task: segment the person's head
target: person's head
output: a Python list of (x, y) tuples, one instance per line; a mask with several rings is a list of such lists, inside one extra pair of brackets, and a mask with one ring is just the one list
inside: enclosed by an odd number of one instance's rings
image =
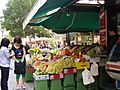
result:
[(117, 33), (117, 28), (113, 27), (111, 27), (108, 32), (109, 32), (109, 35), (112, 36), (116, 35)]
[(21, 38), (17, 36), (18, 37), (15, 37), (13, 42), (15, 46), (20, 46), (22, 42)]
[(115, 31), (111, 30), (109, 31), (108, 31), (110, 36), (113, 36), (117, 34)]
[(3, 46), (8, 47), (8, 46), (10, 43), (9, 39), (5, 38), (4, 37), (1, 41), (1, 48)]

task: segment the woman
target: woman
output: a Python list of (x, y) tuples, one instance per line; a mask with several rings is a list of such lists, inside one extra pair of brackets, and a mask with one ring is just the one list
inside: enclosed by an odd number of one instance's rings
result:
[(16, 80), (17, 86), (16, 84), (16, 89), (20, 89), (20, 86), (19, 81), (21, 74), (22, 76), (22, 86), (21, 84), (22, 88), (25, 88), (25, 84), (23, 83), (25, 83), (25, 79), (26, 67), (25, 56), (26, 52), (24, 46), (20, 43), (22, 43), (22, 41), (20, 37), (15, 37), (14, 40), (13, 44), (12, 51), (15, 55), (14, 60), (15, 58), (15, 69), (14, 73), (16, 74)]
[(1, 42), (0, 51), (0, 61), (1, 75), (1, 90), (8, 90), (8, 83), (9, 73), (10, 61), (11, 59), (10, 58), (14, 55), (10, 55), (9, 51), (8, 46), (10, 42), (7, 38), (3, 38)]

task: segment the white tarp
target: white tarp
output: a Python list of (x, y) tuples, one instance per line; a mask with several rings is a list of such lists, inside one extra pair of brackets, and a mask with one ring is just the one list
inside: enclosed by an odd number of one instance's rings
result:
[(39, 9), (39, 8), (43, 6), (47, 0), (37, 0), (32, 8), (25, 19), (23, 23), (23, 31), (27, 25), (35, 14), (36, 14)]
[(99, 4), (104, 4), (105, 1), (103, 0), (80, 0), (76, 3), (85, 4), (96, 4), (101, 3)]

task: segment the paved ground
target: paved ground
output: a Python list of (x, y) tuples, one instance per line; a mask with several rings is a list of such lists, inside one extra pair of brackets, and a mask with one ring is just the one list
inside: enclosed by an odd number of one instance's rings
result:
[[(9, 85), (9, 90), (16, 90), (15, 74), (14, 74), (14, 70), (10, 70), (9, 81), (8, 83), (9, 83), (8, 85)], [(20, 90), (35, 90), (33, 89), (33, 83), (32, 82), (26, 82), (26, 89), (20, 89)], [(0, 74), (1, 74), (1, 71), (0, 71)], [(0, 88), (0, 90), (2, 89)], [(1, 75), (0, 75), (1, 76)], [(0, 78), (1, 78), (1, 77)], [(1, 87), (1, 86), (0, 87)]]

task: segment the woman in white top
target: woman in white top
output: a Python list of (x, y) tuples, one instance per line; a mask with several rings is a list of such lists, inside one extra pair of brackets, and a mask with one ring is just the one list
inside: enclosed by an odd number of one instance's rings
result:
[(1, 75), (1, 90), (8, 90), (8, 84), (9, 72), (10, 62), (10, 58), (14, 55), (10, 55), (9, 51), (8, 46), (10, 42), (7, 38), (3, 38), (1, 42), (0, 51), (0, 61)]

